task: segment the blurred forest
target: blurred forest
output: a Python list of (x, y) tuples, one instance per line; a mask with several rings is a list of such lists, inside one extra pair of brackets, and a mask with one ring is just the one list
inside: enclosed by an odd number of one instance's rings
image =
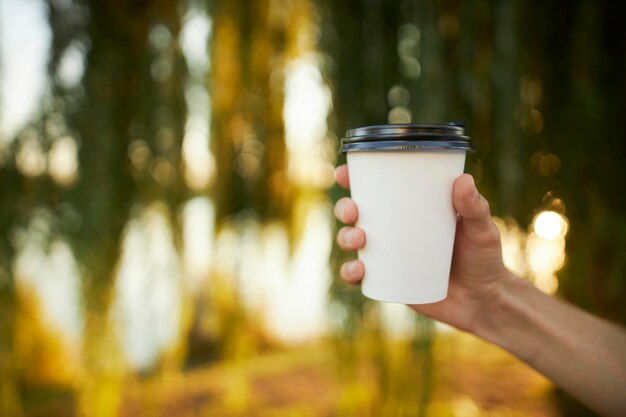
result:
[[(44, 8), (51, 36), (45, 88), (29, 121), (14, 132), (0, 129), (0, 415), (5, 416), (205, 416), (584, 416), (593, 414), (505, 353), (396, 307), (369, 301), (337, 279), (338, 266), (347, 257), (333, 243), (332, 203), (348, 193), (334, 185), (333, 168), (344, 160), (336, 149), (345, 129), (371, 124), (463, 120), (478, 152), (468, 156), (466, 168), (490, 202), (503, 238), (506, 265), (542, 288), (607, 319), (626, 324), (626, 184), (621, 170), (626, 164), (626, 49), (620, 2), (405, 0), (177, 0), (31, 0)], [(3, 114), (17, 96), (0, 107)]]

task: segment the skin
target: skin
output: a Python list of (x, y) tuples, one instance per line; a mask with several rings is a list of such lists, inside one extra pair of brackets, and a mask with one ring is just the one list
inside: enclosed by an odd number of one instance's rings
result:
[[(458, 214), (458, 219), (448, 296), (445, 300), (435, 303), (409, 306), (416, 312), (476, 335), (507, 350), (552, 380), (597, 413), (607, 416), (626, 416), (626, 332), (623, 328), (591, 315), (575, 307), (542, 293), (525, 280), (514, 275), (503, 265), (500, 235), (491, 218), (488, 202), (478, 191), (471, 176), (465, 173), (454, 181), (453, 202)], [(337, 242), (345, 251), (355, 251), (367, 245), (365, 231), (352, 226), (344, 226), (337, 234)], [(342, 198), (335, 204), (335, 216), (346, 225), (353, 225), (358, 220), (358, 208), (351, 198)], [(342, 279), (349, 284), (359, 285), (365, 274), (365, 267), (359, 259), (343, 263), (340, 272)], [(342, 165), (336, 169), (336, 180), (343, 188), (350, 188), (347, 165)]]

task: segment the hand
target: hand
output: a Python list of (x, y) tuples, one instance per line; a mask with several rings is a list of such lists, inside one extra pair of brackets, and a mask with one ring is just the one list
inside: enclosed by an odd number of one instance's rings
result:
[[(626, 410), (626, 333), (624, 329), (544, 294), (527, 281), (512, 274), (503, 265), (499, 232), (491, 220), (488, 202), (478, 193), (471, 175), (463, 174), (455, 180), (453, 188), (453, 203), (459, 215), (458, 219), (450, 277), (448, 297), (441, 302), (410, 306), (417, 312), (475, 334), (509, 351), (549, 378), (593, 410), (605, 416), (626, 416)], [(337, 241), (344, 250), (358, 250), (366, 245), (366, 235), (361, 229), (345, 226), (338, 232)], [(336, 202), (335, 213), (339, 220), (349, 224), (356, 222), (359, 213), (353, 200), (345, 198)], [(341, 274), (345, 281), (355, 284), (361, 281), (366, 271), (362, 262), (355, 260), (342, 265)], [(336, 168), (337, 183), (349, 189), (348, 167), (344, 165)]]
[[(512, 274), (503, 265), (499, 231), (491, 220), (488, 202), (477, 190), (472, 177), (466, 173), (455, 179), (453, 191), (453, 203), (459, 215), (457, 226), (450, 277), (448, 296), (445, 300), (430, 304), (410, 305), (415, 311), (466, 331), (474, 332), (477, 320), (487, 305), (498, 298), (503, 281)], [(354, 251), (366, 246), (366, 233), (357, 227), (345, 226), (337, 233), (337, 241), (341, 248), (348, 251)], [(358, 208), (351, 198), (341, 198), (335, 206), (335, 216), (345, 224), (354, 224), (358, 218)], [(365, 267), (359, 259), (343, 263), (340, 273), (345, 282), (357, 285), (365, 275)], [(347, 165), (342, 165), (336, 169), (336, 181), (345, 188), (349, 188), (349, 179)]]

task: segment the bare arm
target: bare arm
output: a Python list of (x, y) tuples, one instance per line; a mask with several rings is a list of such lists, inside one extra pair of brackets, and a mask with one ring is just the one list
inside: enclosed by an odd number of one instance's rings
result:
[(506, 349), (549, 378), (590, 408), (603, 415), (610, 416), (626, 416), (626, 331), (620, 327), (591, 315), (573, 306), (542, 293), (525, 280), (511, 275), (503, 279), (499, 296), (488, 304), (471, 329), (473, 333)]
[[(514, 275), (503, 266), (499, 232), (491, 220), (488, 203), (477, 191), (472, 178), (466, 174), (456, 179), (453, 196), (454, 204), (459, 214), (448, 297), (439, 303), (410, 306), (417, 312), (475, 334), (506, 349), (546, 376), (592, 409), (606, 416), (626, 416), (626, 330), (595, 317), (579, 309), (542, 293), (526, 281)], [(357, 250), (366, 244), (365, 231), (352, 227), (344, 227), (338, 232), (337, 241), (346, 250)], [(358, 217), (357, 207), (351, 199), (341, 199), (336, 206), (335, 215), (346, 224), (354, 223)], [(343, 264), (341, 274), (344, 280), (351, 283), (358, 283), (364, 277), (365, 267), (359, 260)], [(345, 187), (350, 187), (346, 166), (337, 168), (337, 182)]]

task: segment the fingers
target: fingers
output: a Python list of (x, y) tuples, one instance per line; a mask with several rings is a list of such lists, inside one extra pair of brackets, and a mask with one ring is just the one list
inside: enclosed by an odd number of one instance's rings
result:
[(491, 219), (489, 204), (485, 198), (479, 193), (476, 187), (472, 176), (467, 174), (463, 174), (454, 181), (453, 200), (456, 209), (460, 216), (463, 230), (464, 233), (473, 240), (499, 240), (499, 235), (497, 229)]
[(364, 275), (364, 267), (363, 263), (359, 260), (353, 260), (343, 264), (340, 270), (340, 274), (343, 280), (351, 284), (357, 284), (363, 279)]
[(336, 180), (338, 184), (344, 188), (349, 189), (350, 187), (348, 168), (346, 164), (345, 164), (336, 168), (335, 173)]
[[(361, 229), (353, 227), (344, 227), (337, 233), (337, 242), (343, 250), (354, 251), (361, 249), (365, 246), (365, 234)], [(342, 222), (348, 224), (352, 224), (356, 222), (358, 218), (358, 212), (356, 204), (349, 198), (345, 197), (337, 201), (335, 208), (335, 216)], [(340, 267), (340, 275), (344, 281), (350, 284), (357, 284), (364, 278), (364, 265), (359, 259), (346, 262)], [(335, 174), (337, 183), (344, 188), (348, 189), (350, 186), (347, 165), (344, 164), (336, 168)]]
[(456, 179), (454, 183), (453, 196), (454, 206), (461, 217), (473, 220), (483, 220), (489, 217), (489, 208), (486, 201), (478, 192), (472, 176), (468, 174), (463, 174)]
[(342, 222), (348, 224), (352, 224), (356, 222), (358, 218), (358, 212), (357, 207), (353, 200), (347, 197), (344, 197), (337, 201), (334, 212), (336, 217)]
[(364, 232), (360, 229), (352, 227), (343, 227), (337, 235), (337, 242), (342, 249), (348, 251), (353, 251), (361, 249), (365, 246), (365, 236)]

